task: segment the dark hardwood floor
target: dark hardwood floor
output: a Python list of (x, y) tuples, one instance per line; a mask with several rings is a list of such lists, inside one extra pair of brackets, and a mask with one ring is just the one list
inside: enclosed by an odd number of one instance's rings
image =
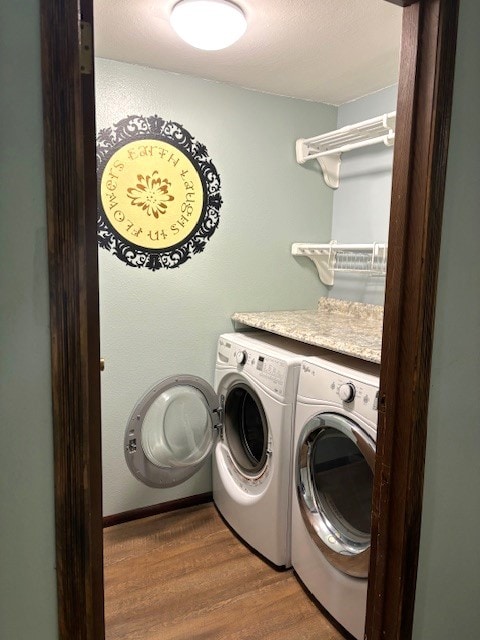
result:
[(264, 640), (342, 640), (342, 636), (323, 615), (306, 594), (291, 571), (277, 571), (243, 545), (222, 521), (211, 503), (113, 526), (104, 530), (106, 631), (107, 640)]

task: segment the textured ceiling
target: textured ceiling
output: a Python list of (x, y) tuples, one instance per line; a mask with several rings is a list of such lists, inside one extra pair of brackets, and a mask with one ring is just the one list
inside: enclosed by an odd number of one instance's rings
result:
[(228, 49), (210, 52), (194, 49), (179, 39), (170, 26), (168, 19), (170, 10), (177, 0), (94, 0), (95, 16), (95, 51), (98, 56), (206, 78), (262, 91), (339, 105), (397, 82), (402, 9), (384, 0), (236, 0), (247, 16), (248, 26), (245, 36)]

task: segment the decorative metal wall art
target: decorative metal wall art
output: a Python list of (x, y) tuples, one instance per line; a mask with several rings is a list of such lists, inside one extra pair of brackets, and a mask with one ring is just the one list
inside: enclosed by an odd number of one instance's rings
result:
[(222, 200), (220, 193), (220, 177), (204, 145), (199, 142), (180, 124), (154, 116), (130, 116), (99, 132), (97, 139), (98, 210), (98, 244), (110, 251), (128, 266), (153, 270), (177, 268), (195, 254), (201, 252), (217, 228)]

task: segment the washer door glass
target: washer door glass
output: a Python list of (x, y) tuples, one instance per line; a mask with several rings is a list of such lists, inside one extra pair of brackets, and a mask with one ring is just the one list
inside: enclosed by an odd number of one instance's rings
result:
[(252, 388), (243, 383), (238, 383), (230, 388), (227, 395), (225, 405), (225, 438), (232, 458), (243, 474), (250, 475), (258, 475), (264, 468), (267, 460), (268, 438), (268, 428), (263, 406), (258, 396)]
[(125, 434), (125, 456), (128, 467), (134, 476), (149, 486), (160, 487), (169, 487), (180, 483), (192, 476), (202, 465), (212, 450), (220, 420), (220, 401), (210, 385), (203, 380), (193, 376), (175, 376), (161, 381), (146, 393), (136, 405), (130, 417)]
[(338, 414), (322, 414), (308, 422), (304, 429), (299, 445), (297, 460), (297, 490), (303, 518), (315, 542), (332, 565), (349, 575), (366, 578), (368, 574), (371, 528), (371, 507), (375, 453), (375, 444), (364, 430), (352, 421)]

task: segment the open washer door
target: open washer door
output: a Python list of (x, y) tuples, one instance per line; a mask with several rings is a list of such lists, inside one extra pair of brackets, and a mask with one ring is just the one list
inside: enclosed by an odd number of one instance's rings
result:
[(180, 484), (196, 473), (204, 463), (216, 442), (218, 431), (221, 427), (223, 410), (219, 398), (211, 386), (204, 380), (195, 376), (185, 375), (178, 375), (161, 380), (139, 400), (132, 412), (125, 431), (124, 444), (125, 459), (131, 472), (138, 480), (151, 487), (166, 488)]
[(343, 416), (332, 413), (321, 413), (305, 425), (298, 443), (296, 477), (299, 506), (305, 524), (313, 540), (328, 561), (339, 570), (351, 576), (364, 578), (368, 576), (371, 530), (371, 510), (375, 457), (375, 443), (358, 424)]

